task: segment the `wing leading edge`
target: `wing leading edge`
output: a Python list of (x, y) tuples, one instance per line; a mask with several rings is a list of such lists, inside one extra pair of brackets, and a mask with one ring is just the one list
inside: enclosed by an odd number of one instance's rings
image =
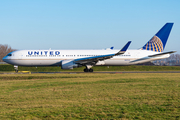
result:
[(88, 64), (93, 65), (97, 63), (99, 61), (100, 61), (112, 58), (114, 56), (124, 54), (128, 48), (131, 42), (132, 41), (128, 41), (126, 45), (118, 52), (114, 54), (103, 55), (99, 56), (89, 57), (77, 59), (74, 60), (74, 63), (84, 65)]

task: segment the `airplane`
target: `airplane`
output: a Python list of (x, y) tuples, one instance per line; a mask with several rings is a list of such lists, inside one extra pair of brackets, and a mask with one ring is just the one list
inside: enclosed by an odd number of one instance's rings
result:
[(162, 59), (167, 58), (171, 55), (169, 54), (176, 52), (176, 51), (163, 52), (164, 49), (171, 30), (173, 25), (173, 23), (167, 23), (145, 44), (141, 49), (133, 50), (127, 50), (131, 42), (132, 41), (128, 41), (126, 45), (120, 50), (111, 49), (97, 50), (50, 50), (52, 49), (46, 50), (19, 50), (11, 52), (4, 57), (3, 60), (5, 62), (14, 65), (15, 71), (18, 72), (18, 66), (36, 66), (34, 67), (41, 66), (61, 66), (62, 69), (71, 69), (83, 66), (85, 66), (84, 72), (93, 72), (92, 66), (97, 66), (101, 66), (99, 65), (108, 66), (109, 66), (132, 65)]

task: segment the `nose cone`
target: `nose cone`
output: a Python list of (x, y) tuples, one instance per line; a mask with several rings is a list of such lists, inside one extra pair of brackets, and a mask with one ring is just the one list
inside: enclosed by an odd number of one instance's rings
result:
[(5, 58), (4, 56), (2, 60), (5, 62), (7, 62), (7, 56), (5, 56)]

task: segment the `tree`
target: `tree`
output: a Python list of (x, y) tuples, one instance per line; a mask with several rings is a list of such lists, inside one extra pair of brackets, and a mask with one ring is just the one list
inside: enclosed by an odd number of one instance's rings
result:
[(2, 58), (8, 54), (9, 53), (13, 51), (15, 51), (15, 49), (12, 49), (9, 45), (5, 44), (5, 45), (0, 44), (0, 62), (3, 62)]

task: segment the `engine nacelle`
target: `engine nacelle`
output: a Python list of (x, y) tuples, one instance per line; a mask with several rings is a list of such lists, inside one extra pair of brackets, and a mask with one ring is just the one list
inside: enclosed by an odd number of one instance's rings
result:
[(106, 63), (103, 61), (99, 61), (95, 64), (98, 65), (104, 65)]
[(63, 60), (62, 62), (61, 69), (71, 69), (75, 68), (80, 67), (77, 63), (76, 65), (73, 60)]

